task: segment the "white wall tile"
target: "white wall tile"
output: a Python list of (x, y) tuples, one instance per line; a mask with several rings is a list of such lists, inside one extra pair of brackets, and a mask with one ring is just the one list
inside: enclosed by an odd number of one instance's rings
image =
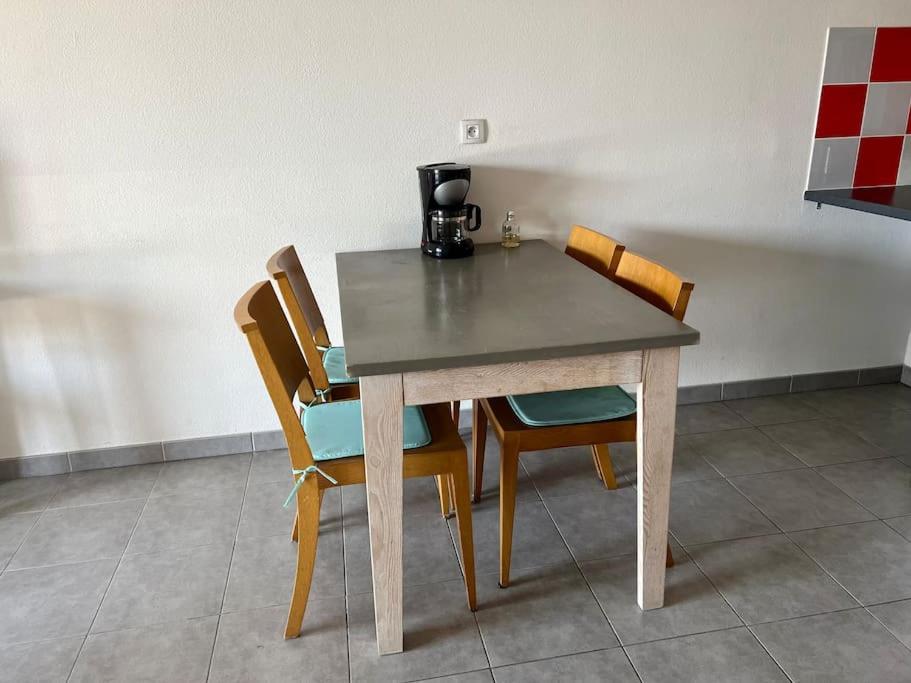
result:
[(824, 76), (824, 83), (863, 83), (868, 82), (874, 45), (875, 29), (871, 27), (862, 28), (830, 28), (826, 56)]
[(809, 180), (808, 189), (831, 189), (852, 187), (853, 178), (859, 142), (859, 138), (829, 138), (815, 140)]
[[(911, 185), (911, 134), (905, 137), (897, 184), (901, 185)], [(911, 337), (909, 337), (909, 354), (911, 354)]]
[(864, 115), (862, 135), (900, 135), (906, 132), (911, 106), (911, 83), (875, 83), (869, 85)]

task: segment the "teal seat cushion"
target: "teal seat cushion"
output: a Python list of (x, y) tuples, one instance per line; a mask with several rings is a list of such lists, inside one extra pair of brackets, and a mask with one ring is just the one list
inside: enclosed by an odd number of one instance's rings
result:
[(330, 385), (335, 385), (357, 383), (359, 378), (352, 377), (347, 374), (345, 353), (344, 347), (330, 347), (323, 353), (323, 363)]
[[(314, 461), (322, 461), (364, 454), (364, 444), (361, 417), (361, 402), (356, 400), (314, 404), (302, 412), (301, 421)], [(431, 434), (421, 409), (415, 406), (406, 406), (404, 410), (404, 450), (418, 448), (430, 444), (432, 440)]]
[(507, 400), (518, 418), (526, 425), (540, 427), (587, 423), (618, 419), (636, 413), (636, 401), (618, 386), (610, 386), (522, 395), (507, 396)]

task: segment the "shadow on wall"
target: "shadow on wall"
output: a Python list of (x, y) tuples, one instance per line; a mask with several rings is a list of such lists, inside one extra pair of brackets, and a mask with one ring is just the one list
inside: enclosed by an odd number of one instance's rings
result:
[(854, 359), (849, 366), (902, 363), (907, 334), (899, 330), (911, 317), (911, 302), (905, 293), (911, 289), (911, 269), (901, 268), (881, 252), (881, 245), (860, 241), (812, 240), (812, 235), (775, 245), (761, 242), (752, 235), (769, 235), (767, 228), (739, 226), (734, 237), (708, 235), (705, 226), (596, 223), (589, 216), (604, 214), (604, 205), (621, 204), (629, 210), (627, 192), (647, 179), (606, 177), (484, 164), (472, 162), (472, 185), (468, 200), (480, 205), (486, 214), (478, 242), (497, 241), (505, 207), (517, 210), (520, 224), (534, 222), (533, 234), (562, 247), (573, 222), (580, 222), (616, 238), (629, 248), (661, 262), (697, 284), (686, 320), (702, 331), (702, 345), (686, 352), (691, 367), (700, 367), (699, 375), (718, 374), (717, 381), (732, 381), (762, 376), (845, 369), (845, 358)]
[[(143, 391), (135, 363), (134, 331), (138, 321), (128, 305), (121, 305), (113, 276), (106, 273), (105, 263), (109, 255), (89, 250), (79, 253), (57, 248), (35, 248), (30, 245), (48, 243), (46, 236), (29, 241), (27, 231), (53, 231), (59, 235), (65, 228), (52, 224), (21, 226), (17, 235), (8, 179), (0, 172), (0, 348), (0, 459), (107, 445), (99, 442), (99, 435), (111, 435), (131, 421), (142, 420), (144, 430), (154, 433), (158, 430), (155, 407), (143, 401)], [(90, 294), (73, 295), (86, 289), (86, 275), (91, 269), (102, 282), (92, 282)], [(111, 396), (130, 396), (133, 400), (112, 402)]]
[[(516, 211), (521, 226), (524, 216), (534, 215), (536, 224), (544, 225), (559, 225), (564, 219), (567, 206), (584, 207), (587, 202), (600, 205), (605, 201), (616, 199), (623, 195), (630, 181), (617, 178), (595, 177), (591, 175), (558, 173), (532, 169), (472, 164), (472, 180), (468, 200), (481, 206), (485, 212), (478, 242), (499, 241), (501, 225), (507, 209)], [(553, 237), (558, 241), (565, 240), (565, 233)], [(552, 238), (547, 235), (539, 235), (547, 240)]]
[(0, 457), (17, 455), (22, 453), (16, 416), (18, 406), (17, 398), (14, 394), (8, 367), (9, 363), (7, 348), (7, 327), (11, 322), (11, 313), (7, 302), (20, 294), (12, 285), (13, 274), (19, 272), (13, 248), (11, 214), (2, 174), (0, 174), (0, 277), (0, 353)]
[[(911, 288), (911, 270), (885, 263), (872, 244), (866, 254), (855, 243), (840, 249), (787, 248), (699, 236), (696, 228), (677, 226), (672, 230), (631, 224), (617, 235), (628, 248), (658, 260), (696, 284), (686, 320), (702, 332), (702, 344), (690, 352), (698, 365), (700, 354), (721, 374), (716, 381), (733, 381), (755, 377), (845, 369), (845, 357), (858, 359), (852, 366), (901, 364), (902, 337), (899, 329), (911, 315), (911, 303), (906, 294)], [(753, 231), (746, 229), (741, 232), (747, 236)]]

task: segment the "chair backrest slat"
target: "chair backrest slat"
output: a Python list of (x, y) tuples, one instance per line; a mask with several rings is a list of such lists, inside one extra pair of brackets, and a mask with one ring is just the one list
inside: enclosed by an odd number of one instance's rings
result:
[(314, 463), (293, 401), (295, 394), (302, 401), (312, 401), (315, 396), (306, 363), (271, 284), (265, 281), (255, 285), (238, 301), (234, 312), (235, 322), (247, 338), (263, 379), (280, 421), (287, 442), (292, 463), (295, 468), (302, 469)]
[(326, 391), (329, 387), (329, 381), (322, 363), (322, 355), (317, 346), (329, 347), (330, 343), (322, 315), (294, 246), (286, 246), (276, 252), (267, 262), (267, 270), (276, 283), (284, 301), (308, 365), (315, 388)]
[(609, 237), (584, 226), (574, 225), (571, 230), (565, 249), (565, 253), (605, 277), (612, 278), (625, 247)]
[(683, 320), (694, 284), (682, 278), (663, 266), (629, 250), (625, 250), (621, 256), (616, 270), (612, 278), (616, 283), (679, 320)]

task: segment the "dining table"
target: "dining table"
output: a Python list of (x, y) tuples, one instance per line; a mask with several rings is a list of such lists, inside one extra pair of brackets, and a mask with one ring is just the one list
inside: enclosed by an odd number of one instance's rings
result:
[(661, 608), (664, 600), (665, 564), (680, 347), (698, 343), (700, 333), (541, 240), (528, 240), (509, 250), (497, 244), (479, 244), (468, 258), (441, 260), (423, 255), (419, 248), (337, 253), (336, 260), (342, 326), (348, 374), (359, 377), (365, 450), (366, 485), (377, 644), (380, 655), (403, 651), (403, 406), (612, 385), (633, 385), (637, 404), (637, 603), (642, 610)]

